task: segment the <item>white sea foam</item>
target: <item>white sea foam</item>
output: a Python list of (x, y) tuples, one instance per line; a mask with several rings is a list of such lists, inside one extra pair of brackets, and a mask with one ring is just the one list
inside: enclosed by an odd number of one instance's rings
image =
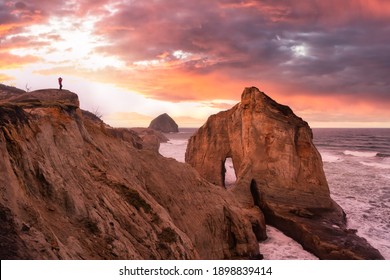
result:
[(285, 235), (277, 229), (271, 226), (267, 225), (267, 232), (268, 238), (266, 241), (259, 243), (260, 251), (263, 255), (266, 260), (314, 260), (318, 258), (312, 254), (304, 250), (300, 244)]
[(343, 152), (345, 153), (343, 154), (357, 157), (374, 157), (379, 153), (377, 152), (370, 152), (364, 151), (366, 152), (358, 151), (353, 151), (347, 150)]
[[(319, 147), (324, 163), (324, 168), (332, 197), (344, 209), (347, 214), (349, 228), (354, 228), (358, 230), (357, 234), (369, 241), (371, 245), (378, 249), (386, 259), (390, 259), (390, 243), (389, 239), (390, 227), (389, 219), (390, 215), (390, 177), (389, 173), (390, 157), (382, 157), (376, 152), (369, 152), (353, 151), (353, 143), (350, 150), (345, 150), (336, 145), (330, 147), (330, 152), (327, 145), (324, 151)], [(274, 228), (267, 226), (267, 232), (269, 239), (259, 244), (261, 253), (268, 259), (312, 259), (316, 257), (307, 252), (297, 243), (287, 237), (282, 233)], [(170, 139), (170, 143), (164, 143), (160, 145), (160, 153), (167, 157), (172, 157), (179, 161), (184, 162), (187, 139)], [(235, 182), (235, 175), (231, 160), (227, 159), (225, 164), (226, 172), (226, 183)], [(390, 154), (389, 150), (382, 150), (381, 153)], [(169, 138), (177, 138), (173, 133)], [(328, 141), (325, 134), (322, 139)], [(336, 131), (338, 135), (345, 132)], [(346, 133), (346, 138), (350, 139)]]
[[(390, 243), (388, 238), (390, 230), (390, 223), (388, 218), (390, 215), (390, 193), (389, 189), (390, 185), (389, 179), (388, 170), (374, 167), (374, 169), (361, 164), (359, 161), (346, 161), (335, 164), (324, 164), (324, 167), (332, 197), (346, 212), (348, 221), (348, 227), (353, 228), (358, 230), (357, 235), (367, 239), (372, 246), (377, 248), (386, 259), (390, 259)], [(371, 165), (378, 162), (373, 157), (371, 163), (368, 158), (365, 162)]]
[(381, 163), (375, 162), (359, 162), (362, 164), (366, 166), (367, 166), (383, 169), (390, 169), (390, 164)]
[(343, 161), (343, 159), (339, 156), (335, 154), (328, 152), (323, 152), (325, 151), (321, 152), (322, 161), (325, 162), (330, 162), (330, 163)]
[(390, 174), (381, 174), (382, 177), (386, 179), (389, 179), (390, 181)]

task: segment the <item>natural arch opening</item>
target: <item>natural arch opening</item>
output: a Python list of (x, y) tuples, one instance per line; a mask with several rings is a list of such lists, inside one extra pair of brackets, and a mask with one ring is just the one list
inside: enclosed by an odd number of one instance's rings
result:
[(232, 158), (231, 157), (227, 157), (224, 162), (223, 165), (222, 170), (223, 168), (222, 174), (223, 172), (222, 177), (224, 184), (225, 187), (228, 188), (232, 187), (235, 185), (237, 177), (236, 176), (235, 170), (233, 164)]

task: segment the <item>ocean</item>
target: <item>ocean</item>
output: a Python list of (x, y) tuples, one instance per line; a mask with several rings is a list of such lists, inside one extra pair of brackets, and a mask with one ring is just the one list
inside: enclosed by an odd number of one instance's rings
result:
[[(339, 129), (313, 128), (314, 142), (322, 157), (324, 169), (331, 193), (331, 197), (343, 208), (347, 215), (348, 227), (357, 230), (357, 234), (366, 239), (381, 252), (385, 259), (390, 259), (390, 129), (379, 129), (375, 128), (365, 129)], [(291, 259), (317, 259), (314, 255), (304, 250), (299, 244), (271, 226), (267, 226), (268, 239), (259, 244), (261, 252), (266, 259), (276, 260)], [(170, 139), (168, 143), (162, 143), (160, 147), (160, 153), (164, 156), (173, 158), (183, 163), (188, 140), (196, 130), (192, 128), (182, 128), (179, 133), (165, 134)], [(236, 179), (231, 161), (226, 161), (226, 185), (233, 185)]]

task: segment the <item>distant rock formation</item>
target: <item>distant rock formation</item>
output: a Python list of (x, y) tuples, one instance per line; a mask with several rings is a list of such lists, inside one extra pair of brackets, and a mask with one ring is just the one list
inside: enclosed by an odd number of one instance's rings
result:
[(233, 194), (204, 180), (192, 167), (144, 149), (142, 139), (130, 130), (111, 128), (93, 115), (79, 109), (77, 94), (64, 90), (44, 90), (32, 92), (17, 91), (7, 92), (1, 88), (0, 107), (0, 224), (0, 259), (205, 259), (250, 258), (260, 257), (258, 241), (266, 238), (263, 215), (257, 207), (242, 207)]
[(312, 141), (312, 132), (307, 123), (295, 115), (289, 107), (277, 103), (255, 87), (244, 89), (241, 98), (241, 102), (229, 110), (210, 116), (206, 122), (189, 141), (185, 158), (205, 179), (217, 185), (225, 186), (225, 159), (231, 157), (237, 178), (236, 186), (230, 190), (243, 205), (256, 205), (264, 212), (267, 223), (273, 225), (302, 244), (304, 248), (323, 259), (382, 259), (379, 251), (371, 247), (366, 240), (357, 236), (353, 231), (346, 228), (345, 212), (331, 199), (328, 186), (323, 169), (321, 157)]
[(151, 121), (149, 128), (166, 133), (175, 132), (179, 132), (178, 127), (178, 126), (175, 122), (168, 114), (164, 113)]

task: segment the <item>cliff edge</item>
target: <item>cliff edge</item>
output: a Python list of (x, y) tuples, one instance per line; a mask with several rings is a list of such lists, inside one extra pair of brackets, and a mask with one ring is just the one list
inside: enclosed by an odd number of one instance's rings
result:
[(77, 95), (65, 90), (44, 90), (27, 92), (0, 85), (0, 221), (2, 225), (0, 232), (0, 259), (199, 259), (260, 258), (258, 242), (266, 237), (263, 216), (257, 207), (243, 208), (231, 193), (204, 180), (191, 166), (163, 157), (154, 151), (144, 149), (142, 139), (129, 130), (111, 128), (90, 113), (80, 110)]
[(307, 250), (324, 259), (383, 259), (378, 250), (374, 249), (365, 239), (357, 236), (353, 230), (347, 229), (345, 213), (331, 198), (320, 155), (312, 141), (312, 131), (307, 123), (295, 115), (289, 107), (279, 104), (255, 87), (245, 89), (241, 96), (241, 102), (229, 110), (210, 116), (206, 123), (190, 138), (184, 159), (190, 164), (206, 179), (212, 183), (221, 186), (225, 185), (225, 160), (231, 157), (237, 178), (235, 186), (230, 190), (242, 204), (249, 207), (253, 205), (258, 206), (264, 214), (267, 223), (273, 225), (300, 243)]

